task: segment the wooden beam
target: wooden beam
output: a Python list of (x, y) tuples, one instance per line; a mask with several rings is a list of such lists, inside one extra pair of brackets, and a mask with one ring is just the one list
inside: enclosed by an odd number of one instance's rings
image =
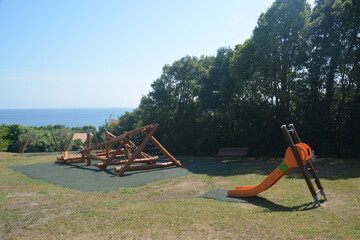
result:
[(28, 144), (32, 134), (33, 133), (29, 132), (25, 143), (23, 147), (21, 152), (21, 156), (23, 156), (24, 150), (25, 152), (26, 147)]
[(77, 163), (81, 163), (86, 161), (82, 158), (83, 159), (77, 159), (65, 161), (64, 165), (65, 164), (70, 165), (70, 164)]
[(108, 165), (111, 165), (112, 160), (119, 156), (125, 157), (126, 155), (124, 147), (125, 146), (125, 142), (123, 140), (117, 149), (113, 151), (112, 155), (109, 157), (107, 157), (107, 161), (106, 159), (103, 164), (100, 167), (100, 171), (101, 171), (105, 170)]
[(154, 124), (156, 125), (152, 125), (152, 129), (145, 135), (147, 135), (143, 141), (132, 156), (131, 157), (127, 163), (119, 170), (118, 175), (118, 176), (122, 176), (124, 173), (130, 166), (134, 160), (142, 151), (148, 143), (150, 140), (150, 139), (155, 132), (159, 126), (159, 124)]
[(70, 146), (72, 142), (74, 135), (74, 133), (72, 133), (67, 145), (64, 151), (69, 151)]
[(79, 152), (83, 153), (88, 152), (89, 152), (97, 149), (101, 147), (108, 146), (112, 144), (117, 143), (123, 140), (127, 137), (130, 137), (135, 134), (145, 131), (151, 131), (157, 124), (152, 124), (150, 125), (146, 125), (148, 126), (138, 128), (125, 133), (115, 138), (96, 145), (88, 149), (85, 149)]
[(112, 161), (114, 159), (122, 152), (123, 152), (122, 154), (126, 155), (124, 152), (125, 152), (124, 146), (125, 144), (123, 141), (118, 148), (113, 152), (111, 156), (110, 156), (108, 161)]
[(54, 141), (56, 146), (59, 153), (61, 154), (61, 150), (59, 145), (51, 129), (50, 132)]
[[(87, 148), (90, 148), (91, 146), (91, 137), (90, 133), (87, 133)], [(86, 161), (88, 166), (92, 165), (91, 164), (91, 157), (86, 157)]]
[(96, 133), (95, 132), (93, 133), (92, 134), (95, 140), (96, 144), (99, 144), (100, 143), (97, 137), (96, 138)]
[[(148, 158), (142, 158), (136, 159), (132, 162), (135, 163), (155, 163), (158, 159), (157, 155), (156, 157)], [(96, 165), (100, 166), (104, 166), (106, 164), (107, 166), (112, 165), (117, 165), (126, 164), (128, 160), (128, 159), (124, 160), (120, 160), (107, 163), (101, 162), (103, 163), (99, 163)]]
[(105, 131), (105, 133), (107, 136), (107, 140), (110, 140), (110, 136), (111, 138), (115, 138), (118, 136), (116, 136), (110, 132), (109, 131)]
[(84, 153), (83, 156), (85, 156), (87, 158), (92, 158), (90, 159), (105, 161), (109, 159), (107, 158), (106, 158), (95, 155), (87, 153)]
[(152, 135), (150, 139), (155, 146), (170, 160), (177, 166), (180, 167), (182, 166), (181, 162), (179, 161), (168, 152), (155, 138), (156, 137), (154, 137)]
[(57, 157), (57, 161), (55, 161), (55, 163), (62, 164), (68, 164), (80, 162), (85, 162), (85, 161), (84, 157), (80, 155), (77, 155), (69, 156), (67, 151), (66, 153), (65, 151), (64, 155), (59, 156)]
[[(106, 151), (106, 157), (109, 158), (110, 154), (109, 156), (110, 150), (110, 146), (108, 145), (105, 147)], [(110, 138), (109, 133), (107, 130), (105, 133), (105, 139), (108, 141)]]
[[(163, 168), (176, 165), (172, 162), (166, 162), (164, 163), (159, 163), (146, 165), (136, 166), (131, 166), (126, 169), (126, 171), (133, 171), (148, 170), (158, 168)], [(114, 168), (115, 172), (121, 173), (119, 172), (124, 172), (124, 167), (116, 167)]]

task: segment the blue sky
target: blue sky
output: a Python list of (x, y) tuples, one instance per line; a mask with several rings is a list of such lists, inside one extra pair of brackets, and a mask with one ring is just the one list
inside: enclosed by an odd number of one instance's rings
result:
[(113, 0), (96, 1), (88, 0), (63, 0), (59, 1), (43, 0), (0, 0), (0, 108), (68, 108), (91, 107), (137, 107), (141, 97), (150, 91), (152, 82), (161, 75), (162, 67), (166, 64), (170, 64), (184, 56), (215, 55), (219, 47), (233, 47), (250, 37), (260, 15), (272, 4), (273, 0), (183, 0), (179, 1)]

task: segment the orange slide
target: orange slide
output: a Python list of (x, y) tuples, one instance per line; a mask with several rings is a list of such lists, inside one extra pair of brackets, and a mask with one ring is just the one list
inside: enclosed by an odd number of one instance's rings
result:
[[(266, 190), (272, 186), (282, 177), (293, 168), (298, 167), (298, 165), (294, 155), (290, 147), (288, 147), (286, 151), (284, 159), (282, 163), (264, 180), (259, 184), (255, 186), (241, 186), (237, 187), (233, 190), (228, 190), (228, 195), (234, 197), (249, 197), (254, 196)], [(312, 150), (307, 144), (303, 143), (296, 143), (295, 147), (301, 159), (304, 164), (308, 162), (312, 157)]]

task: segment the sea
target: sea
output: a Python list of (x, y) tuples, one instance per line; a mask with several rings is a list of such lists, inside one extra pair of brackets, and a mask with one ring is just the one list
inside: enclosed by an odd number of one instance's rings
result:
[(109, 119), (116, 120), (126, 112), (131, 112), (135, 108), (35, 108), (33, 109), (0, 109), (0, 125), (4, 124), (7, 125), (18, 124), (24, 126), (32, 126), (37, 127), (51, 125), (64, 125), (68, 127), (79, 127), (91, 125), (97, 128), (105, 124)]

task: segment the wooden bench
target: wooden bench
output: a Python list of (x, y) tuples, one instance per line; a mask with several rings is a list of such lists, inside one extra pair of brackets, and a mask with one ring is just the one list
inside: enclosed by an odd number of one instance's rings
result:
[(219, 157), (220, 159), (224, 157), (241, 157), (246, 156), (248, 152), (248, 148), (219, 148), (218, 152), (215, 156)]

